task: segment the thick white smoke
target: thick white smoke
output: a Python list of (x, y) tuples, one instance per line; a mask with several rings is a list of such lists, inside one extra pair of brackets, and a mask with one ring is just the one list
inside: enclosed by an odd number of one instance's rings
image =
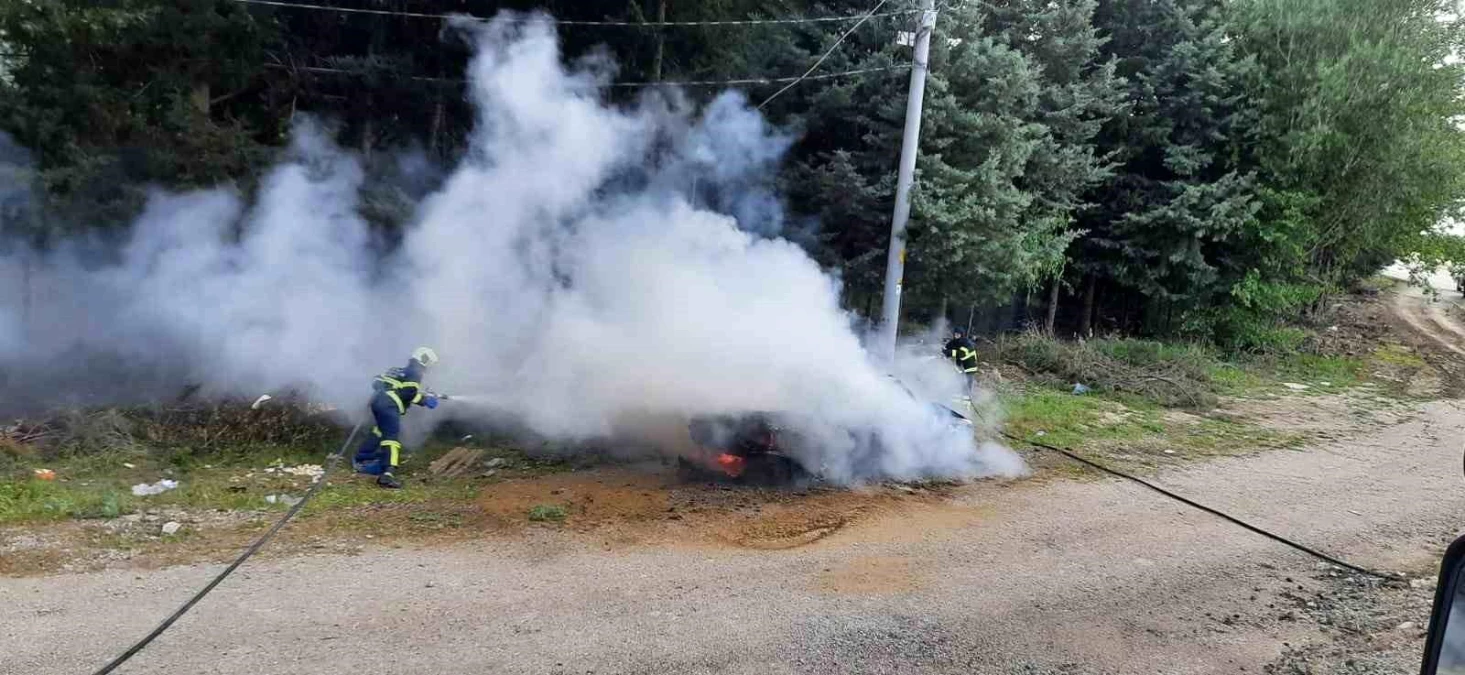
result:
[[(429, 383), (440, 391), (474, 393), (475, 408), (510, 415), (545, 437), (580, 439), (611, 435), (628, 417), (778, 411), (793, 419), (815, 442), (801, 459), (834, 480), (1016, 474), (1022, 462), (1005, 448), (977, 446), (969, 433), (953, 432), (946, 418), (904, 391), (866, 354), (838, 303), (838, 286), (796, 244), (765, 236), (781, 227), (781, 211), (765, 183), (788, 143), (736, 94), (724, 95), (696, 116), (680, 99), (654, 96), (628, 108), (608, 105), (601, 96), (610, 65), (594, 61), (566, 68), (547, 20), (510, 17), (471, 28), (480, 46), (469, 73), (479, 117), (471, 151), (438, 191), (423, 201), (400, 249), (382, 259), (356, 206), (364, 175), (358, 162), (310, 124), (299, 128), (289, 159), (271, 173), (252, 206), (228, 190), (153, 198), (117, 264), (86, 272), (64, 255), (49, 258), (36, 293), (46, 316), (32, 316), (22, 339), (0, 340), (0, 364), (50, 363), (66, 350), (104, 351), (178, 370), (221, 392), (246, 394), (303, 384), (316, 396), (343, 405), (360, 405), (370, 374), (399, 362), (418, 342), (434, 346), (444, 359)], [(15, 324), (18, 309), (8, 297), (0, 308), (0, 334)], [(939, 375), (919, 379), (953, 393), (957, 382)]]

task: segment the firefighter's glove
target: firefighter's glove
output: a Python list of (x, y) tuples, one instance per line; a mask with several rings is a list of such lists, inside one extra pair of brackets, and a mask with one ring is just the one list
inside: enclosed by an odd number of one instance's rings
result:
[(435, 409), (439, 403), (439, 398), (435, 395), (429, 395), (423, 398), (423, 406), (429, 409)]

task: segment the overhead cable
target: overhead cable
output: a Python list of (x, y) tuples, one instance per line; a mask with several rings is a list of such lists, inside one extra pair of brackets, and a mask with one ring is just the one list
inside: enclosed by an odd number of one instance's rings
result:
[[(864, 22), (872, 18), (916, 15), (920, 10), (899, 10), (880, 14), (772, 19), (719, 20), (699, 21), (619, 21), (553, 20), (556, 24), (566, 26), (636, 27), (648, 28), (777, 25), (847, 22), (854, 21)], [(279, 0), (230, 0), (238, 3), (296, 9), (439, 20), (462, 18), (487, 22), (488, 18), (462, 13), (432, 13), (331, 6)]]
[(802, 81), (810, 78), (811, 74), (838, 48), (843, 41), (857, 29), (876, 14), (889, 0), (881, 0), (874, 7), (863, 15), (860, 20), (838, 37), (835, 41), (802, 75), (790, 82), (760, 103), (757, 107), (760, 111), (773, 100)]
[[(825, 74), (770, 78), (758, 77), (718, 80), (656, 81), (615, 82), (607, 86), (620, 88), (643, 87), (672, 87), (676, 86), (697, 87), (710, 87), (765, 84), (797, 83), (802, 80), (823, 80), (871, 73), (908, 70), (910, 65), (891, 66), (857, 69)], [(366, 71), (316, 66), (293, 66), (271, 63), (265, 65), (270, 68), (315, 73), (346, 75), (363, 75)], [(421, 76), (407, 76), (406, 80), (450, 84), (465, 84), (467, 80), (459, 78), (445, 78)]]

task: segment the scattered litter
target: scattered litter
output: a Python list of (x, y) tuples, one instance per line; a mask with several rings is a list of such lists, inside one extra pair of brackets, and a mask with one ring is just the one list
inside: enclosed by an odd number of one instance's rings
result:
[(282, 504), (286, 506), (292, 507), (301, 502), (303, 498), (285, 494), (272, 494), (265, 497), (265, 501), (270, 504)]
[(1072, 393), (1075, 395), (1082, 395), (1087, 393), (1091, 390), (1089, 387), (1083, 384), (1079, 383), (1075, 383), (1073, 387)]
[(56, 476), (54, 470), (48, 469), (35, 469), (34, 474), (37, 479), (45, 481), (50, 481), (55, 480)]
[(135, 465), (131, 463), (125, 462), (121, 464), (125, 468), (130, 469), (134, 469)]
[(280, 470), (284, 473), (299, 476), (309, 476), (317, 479), (324, 474), (324, 468), (320, 465), (307, 464), (291, 467), (285, 467)]
[(324, 469), (321, 465), (309, 464), (288, 467), (284, 465), (283, 460), (277, 460), (262, 471), (267, 474), (285, 474), (297, 476), (307, 476), (312, 478), (312, 482), (318, 481), (324, 473)]
[(1285, 382), (1281, 384), (1288, 389), (1294, 391), (1304, 391), (1310, 388), (1307, 385), (1296, 383)]
[(269, 394), (263, 394), (251, 404), (251, 409), (259, 409), (261, 405), (273, 398)]
[(508, 463), (506, 459), (499, 457), (494, 457), (485, 462), (484, 466), (491, 469), (503, 467)]
[(1363, 515), (1362, 513), (1349, 509), (1351, 510), (1347, 510), (1347, 512), (1353, 515), (1362, 517)]
[(1035, 431), (1035, 435), (1041, 437), (1046, 435), (1046, 431), (1042, 430)]
[(1318, 383), (1321, 386), (1332, 386), (1332, 383), (1327, 381), (1322, 381)]
[(169, 521), (162, 526), (161, 531), (162, 535), (171, 535), (175, 534), (180, 530), (182, 526), (179, 522), (173, 521)]
[(1337, 332), (1339, 329), (1339, 327), (1335, 325), (1336, 326), (1329, 326), (1326, 330), (1329, 332)]
[(1164, 454), (1171, 455), (1175, 454), (1175, 451), (1170, 449), (1165, 449), (1167, 450), (1163, 450)]
[(469, 434), (464, 436), (460, 439), (460, 442), (467, 442), (473, 438), (473, 435)]
[(178, 482), (170, 479), (164, 479), (152, 484), (142, 483), (132, 486), (131, 491), (134, 496), (143, 496), (156, 495), (178, 487)]

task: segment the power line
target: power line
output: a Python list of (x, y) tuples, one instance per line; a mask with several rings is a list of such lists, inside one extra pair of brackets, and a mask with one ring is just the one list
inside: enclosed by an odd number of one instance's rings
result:
[(609, 86), (616, 87), (692, 86), (728, 86), (750, 84), (765, 84), (796, 83), (802, 80), (820, 80), (878, 72), (909, 70), (909, 65), (892, 66), (857, 69), (812, 76), (783, 77), (779, 78), (750, 78), (746, 79), (668, 82), (636, 82), (614, 83)]
[(800, 76), (787, 84), (759, 104), (757, 108), (761, 110), (773, 100), (800, 82), (806, 79), (838, 48), (843, 41), (857, 29), (876, 14), (889, 0), (880, 0), (880, 2), (862, 16), (860, 20), (840, 35), (831, 47), (825, 52)]
[[(909, 65), (889, 66), (857, 69), (825, 74), (770, 78), (749, 78), (717, 80), (665, 81), (619, 82), (608, 85), (617, 88), (646, 87), (672, 87), (676, 86), (699, 87), (734, 86), (740, 85), (796, 83), (803, 80), (823, 80), (871, 73), (909, 70)], [(292, 66), (270, 63), (265, 66), (276, 69), (295, 70), (306, 72), (347, 75), (363, 75), (365, 71), (315, 66)], [(465, 84), (467, 80), (456, 78), (443, 78), (420, 76), (409, 76), (408, 80), (449, 84)]]
[[(316, 66), (309, 66), (289, 65), (274, 63), (265, 63), (264, 67), (280, 70), (298, 71), (314, 73), (351, 75), (360, 76), (366, 75), (366, 71)], [(443, 78), (423, 76), (408, 76), (404, 78), (399, 77), (395, 79), (406, 79), (414, 81), (453, 84), (464, 84), (466, 80), (458, 78)]]
[[(872, 18), (907, 16), (919, 13), (919, 10), (898, 10), (879, 14), (796, 18), (699, 21), (652, 21), (648, 22), (612, 21), (553, 20), (557, 25), (570, 26), (627, 27), (642, 27), (647, 28), (674, 27), (741, 26), (802, 24), (858, 21), (862, 23)], [(478, 21), (488, 21), (487, 18), (466, 14), (441, 14), (318, 5), (278, 0), (231, 0), (236, 3), (270, 6), (295, 9), (441, 20), (463, 17)]]

